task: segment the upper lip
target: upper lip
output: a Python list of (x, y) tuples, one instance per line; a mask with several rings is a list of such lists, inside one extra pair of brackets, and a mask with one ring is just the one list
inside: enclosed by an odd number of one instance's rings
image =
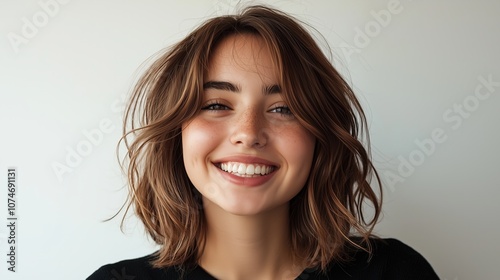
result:
[(235, 162), (249, 164), (258, 164), (276, 167), (276, 168), (280, 166), (276, 163), (256, 156), (246, 155), (236, 155), (232, 156), (229, 156), (218, 159), (212, 162), (215, 164), (225, 163), (230, 162)]

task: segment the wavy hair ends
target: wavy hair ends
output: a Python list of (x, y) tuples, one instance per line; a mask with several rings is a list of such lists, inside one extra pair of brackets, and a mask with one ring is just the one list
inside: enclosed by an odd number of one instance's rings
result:
[[(351, 246), (371, 251), (368, 240), (381, 212), (381, 186), (379, 177), (371, 162), (369, 152), (362, 144), (363, 131), (369, 145), (364, 113), (352, 90), (322, 52), (313, 38), (298, 20), (280, 11), (264, 6), (250, 6), (237, 15), (216, 17), (208, 20), (192, 32), (183, 40), (170, 48), (150, 66), (135, 86), (125, 114), (123, 142), (127, 148), (126, 161), (130, 193), (126, 213), (133, 207), (152, 239), (161, 246), (153, 265), (157, 267), (176, 266), (183, 269), (195, 266), (203, 249), (206, 225), (200, 195), (192, 185), (185, 171), (182, 154), (181, 134), (182, 124), (194, 117), (200, 111), (203, 89), (203, 78), (207, 70), (211, 53), (220, 41), (232, 35), (251, 34), (262, 38), (274, 58), (279, 75), (284, 99), (301, 124), (317, 138), (313, 163), (307, 183), (302, 190), (291, 202), (290, 212), (292, 248), (297, 258), (305, 261), (308, 266), (326, 269), (330, 261), (348, 261), (347, 248)], [(363, 208), (367, 201), (374, 207), (371, 219), (365, 219)], [(380, 194), (379, 198), (369, 184), (372, 177), (376, 178)], [(361, 236), (361, 242), (353, 241), (352, 233)]]

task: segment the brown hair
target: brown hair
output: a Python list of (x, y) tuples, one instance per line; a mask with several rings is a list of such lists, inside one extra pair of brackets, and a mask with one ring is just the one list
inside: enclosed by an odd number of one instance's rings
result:
[[(123, 141), (127, 147), (128, 171), (130, 194), (127, 211), (132, 205), (153, 240), (162, 246), (153, 264), (158, 267), (169, 266), (187, 267), (195, 265), (203, 248), (205, 231), (205, 223), (200, 197), (186, 174), (183, 163), (181, 135), (181, 125), (198, 114), (201, 106), (204, 78), (211, 53), (221, 40), (232, 34), (254, 34), (261, 37), (274, 57), (284, 98), (293, 113), (303, 126), (315, 136), (316, 142), (312, 167), (306, 184), (297, 196), (292, 199), (290, 209), (292, 248), (296, 256), (307, 261), (308, 267), (320, 267), (324, 270), (332, 260), (340, 261), (347, 260), (346, 245), (350, 244), (371, 251), (369, 243), (361, 244), (353, 241), (352, 234), (360, 235), (362, 241), (368, 241), (381, 210), (381, 202), (370, 186), (370, 179), (375, 175), (381, 195), (380, 180), (370, 160), (369, 152), (361, 143), (363, 135), (368, 140), (364, 113), (351, 88), (331, 64), (306, 29), (295, 19), (280, 11), (265, 6), (250, 6), (237, 15), (216, 17), (207, 21), (159, 57), (138, 81), (126, 111)], [(373, 217), (365, 219), (363, 209), (366, 199), (373, 207)], [(126, 140), (133, 135), (133, 141)]]

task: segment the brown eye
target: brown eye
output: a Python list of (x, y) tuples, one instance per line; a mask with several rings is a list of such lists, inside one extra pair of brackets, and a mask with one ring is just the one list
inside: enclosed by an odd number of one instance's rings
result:
[(290, 109), (289, 107), (285, 106), (277, 106), (270, 110), (270, 112), (275, 113), (279, 113), (281, 115), (289, 117), (294, 115), (293, 114)]
[(201, 110), (209, 110), (216, 111), (225, 110), (229, 110), (229, 107), (226, 106), (220, 103), (216, 102), (216, 103), (209, 104), (201, 108)]

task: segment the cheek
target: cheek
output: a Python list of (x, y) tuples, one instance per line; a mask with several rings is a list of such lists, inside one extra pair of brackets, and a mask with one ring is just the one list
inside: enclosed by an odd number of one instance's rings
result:
[(287, 159), (286, 159), (291, 166), (292, 167), (299, 170), (301, 177), (307, 177), (311, 166), (314, 152), (315, 143), (315, 139), (305, 128), (301, 127), (296, 127), (282, 132), (282, 139), (287, 139), (280, 144), (283, 150), (283, 153)]
[(292, 146), (294, 153), (290, 153), (296, 155), (296, 157), (305, 159), (312, 158), (314, 150), (315, 142), (315, 138), (307, 131), (303, 127), (294, 131), (292, 135), (289, 136), (292, 140), (290, 144)]
[(212, 149), (216, 143), (217, 137), (216, 130), (213, 126), (202, 120), (198, 119), (195, 119), (190, 122), (183, 125), (182, 136), (182, 147), (183, 151), (184, 161), (187, 167), (197, 162), (201, 159), (204, 159)]

